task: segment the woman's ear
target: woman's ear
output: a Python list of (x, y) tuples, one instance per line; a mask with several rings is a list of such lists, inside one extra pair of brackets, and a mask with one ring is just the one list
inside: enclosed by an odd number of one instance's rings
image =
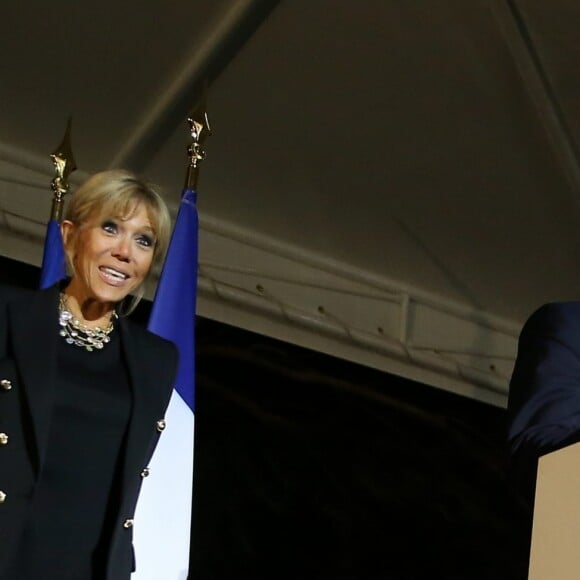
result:
[(69, 220), (63, 220), (60, 225), (61, 233), (65, 255), (67, 275), (72, 276), (74, 273), (74, 251), (75, 239), (78, 232), (75, 224)]
[(64, 248), (68, 249), (69, 245), (72, 241), (73, 237), (73, 233), (75, 229), (75, 225), (72, 221), (68, 220), (63, 220), (60, 225), (61, 234), (63, 242)]

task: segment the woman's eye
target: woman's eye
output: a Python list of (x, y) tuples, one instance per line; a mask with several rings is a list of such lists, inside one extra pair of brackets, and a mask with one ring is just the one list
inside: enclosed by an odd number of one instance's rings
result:
[(117, 231), (117, 227), (115, 223), (115, 222), (109, 220), (102, 223), (102, 229), (108, 233), (116, 233)]
[(150, 236), (146, 235), (142, 235), (137, 238), (137, 243), (142, 246), (145, 247), (152, 247), (154, 244), (154, 239)]

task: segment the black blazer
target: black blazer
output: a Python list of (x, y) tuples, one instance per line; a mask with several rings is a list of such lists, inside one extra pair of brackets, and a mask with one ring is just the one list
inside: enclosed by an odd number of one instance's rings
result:
[[(35, 491), (38, 476), (44, 460), (52, 410), (56, 360), (59, 287), (54, 286), (46, 290), (29, 291), (0, 287), (0, 435), (0, 461), (0, 578), (19, 541)], [(163, 417), (172, 391), (177, 365), (177, 350), (174, 345), (124, 318), (119, 318), (122, 347), (127, 365), (132, 395), (132, 408), (127, 434), (122, 476), (120, 509), (117, 514), (107, 562), (106, 580), (129, 580), (134, 565), (132, 545), (133, 516), (142, 481), (142, 473), (150, 459), (164, 425), (158, 423)]]

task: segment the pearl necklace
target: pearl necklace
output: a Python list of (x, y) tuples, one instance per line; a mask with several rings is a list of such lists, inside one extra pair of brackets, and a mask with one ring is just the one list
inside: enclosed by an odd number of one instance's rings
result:
[(103, 348), (105, 344), (110, 342), (110, 334), (114, 327), (114, 320), (119, 316), (113, 311), (109, 323), (106, 328), (96, 327), (90, 327), (84, 324), (78, 319), (68, 310), (66, 298), (65, 294), (61, 293), (59, 303), (59, 324), (61, 328), (59, 335), (64, 338), (67, 343), (83, 348), (90, 352), (95, 349), (99, 350)]

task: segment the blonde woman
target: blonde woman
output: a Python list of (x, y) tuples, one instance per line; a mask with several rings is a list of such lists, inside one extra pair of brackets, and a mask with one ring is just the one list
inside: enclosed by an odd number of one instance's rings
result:
[(143, 478), (148, 474), (147, 465), (164, 425), (163, 416), (172, 390), (178, 356), (174, 345), (136, 325), (124, 316), (138, 297), (154, 262), (162, 257), (169, 237), (170, 220), (167, 208), (155, 188), (126, 171), (113, 170), (94, 175), (72, 195), (61, 228), (71, 279), (46, 290), (35, 292), (0, 290), (0, 578), (7, 580), (129, 580), (134, 564), (132, 545), (133, 515)]

